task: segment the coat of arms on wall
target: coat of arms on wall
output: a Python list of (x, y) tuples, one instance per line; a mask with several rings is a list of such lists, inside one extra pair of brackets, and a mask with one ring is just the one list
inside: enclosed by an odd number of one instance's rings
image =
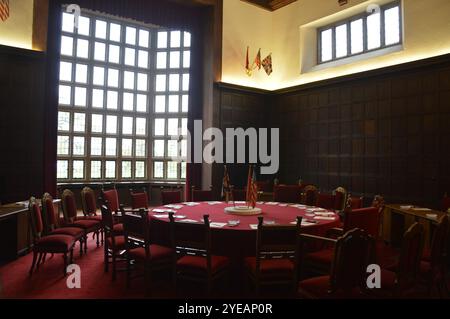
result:
[(6, 21), (9, 17), (10, 13), (9, 8), (9, 0), (0, 0), (0, 18), (2, 21)]

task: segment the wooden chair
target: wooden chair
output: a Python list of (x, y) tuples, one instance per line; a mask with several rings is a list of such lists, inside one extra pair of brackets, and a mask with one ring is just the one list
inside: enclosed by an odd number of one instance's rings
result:
[(306, 185), (303, 189), (301, 203), (305, 205), (312, 206), (317, 206), (318, 196), (319, 192), (317, 187), (314, 185)]
[(424, 227), (420, 224), (416, 222), (406, 231), (403, 237), (398, 264), (389, 269), (381, 268), (381, 288), (373, 290), (373, 294), (382, 298), (402, 297), (409, 290), (415, 287), (418, 281), (418, 277), (423, 250), (424, 242)]
[[(85, 219), (90, 219), (97, 220), (101, 222), (102, 221), (101, 214), (97, 214), (97, 203), (96, 196), (94, 190), (89, 187), (84, 187), (81, 192), (81, 200), (83, 212)], [(100, 242), (102, 246), (104, 242), (104, 236), (102, 224), (100, 223), (99, 226), (100, 238)]]
[(161, 194), (162, 204), (164, 205), (180, 203), (182, 202), (182, 192), (181, 190), (177, 190), (163, 191), (162, 189)]
[(347, 191), (344, 187), (340, 186), (341, 187), (337, 187), (333, 192), (333, 194), (335, 198), (335, 205), (334, 210), (342, 212), (345, 209), (347, 201), (347, 196), (349, 195)]
[[(72, 191), (67, 189), (63, 191), (61, 198), (64, 218), (65, 223), (62, 227), (75, 227), (82, 228), (85, 232), (87, 237), (87, 235), (92, 232), (97, 239), (96, 243), (98, 248), (100, 244), (100, 230), (102, 227), (102, 222), (98, 220), (92, 219), (87, 219), (79, 218), (77, 214), (77, 209), (75, 197)], [(85, 245), (85, 252), (87, 252), (87, 245)]]
[(53, 202), (53, 198), (49, 193), (45, 193), (42, 198), (42, 218), (44, 226), (44, 235), (65, 235), (72, 236), (75, 240), (79, 242), (80, 250), (80, 257), (83, 253), (83, 244), (87, 246), (87, 236), (84, 229), (77, 227), (59, 227), (58, 222), (58, 218)]
[(431, 249), (427, 252), (424, 253), (420, 263), (420, 274), (428, 289), (428, 295), (431, 295), (433, 288), (436, 288), (438, 294), (442, 299), (444, 288), (448, 293), (447, 280), (447, 250), (449, 238), (449, 217), (445, 214), (438, 223), (434, 231), (431, 244)]
[(258, 225), (256, 245), (256, 257), (246, 257), (245, 264), (249, 277), (255, 285), (257, 295), (259, 295), (261, 286), (266, 285), (284, 284), (289, 285), (296, 290), (298, 279), (299, 237), (301, 225), (302, 217), (297, 217), (297, 221), (296, 225), (265, 225), (263, 221), (263, 217), (258, 217)]
[(101, 192), (101, 195), (99, 201), (110, 210), (113, 216), (113, 226), (115, 234), (123, 234), (123, 225), (121, 221), (122, 216), (125, 214), (125, 210), (124, 205), (120, 204), (119, 199), (118, 193), (115, 187), (106, 190), (103, 185)]
[(210, 190), (196, 190), (194, 185), (191, 188), (191, 199), (193, 202), (208, 201), (213, 201), (213, 195), (212, 186), (210, 186)]
[(94, 190), (89, 187), (84, 187), (81, 192), (81, 201), (82, 205), (83, 213), (86, 219), (93, 219), (101, 221), (101, 214), (97, 214), (97, 199)]
[(39, 269), (41, 262), (45, 262), (46, 256), (48, 253), (52, 254), (63, 254), (64, 268), (63, 272), (66, 276), (68, 263), (72, 263), (73, 257), (73, 250), (75, 243), (75, 239), (73, 236), (60, 234), (52, 234), (47, 236), (43, 236), (44, 226), (40, 207), (35, 198), (31, 197), (29, 201), (29, 222), (33, 239), (33, 259), (29, 274), (31, 276), (36, 265)]
[[(364, 208), (360, 209), (352, 210), (350, 206), (350, 200), (348, 197), (347, 202), (347, 206), (344, 212), (343, 228), (333, 228), (327, 231), (327, 238), (337, 238), (343, 235), (349, 231), (356, 228), (364, 230), (369, 235), (376, 240), (379, 238), (379, 230), (381, 215), (379, 209), (375, 207)], [(334, 251), (332, 247), (327, 247), (315, 251), (306, 253), (303, 260), (305, 267), (315, 273), (324, 274), (329, 273), (333, 258)], [(378, 244), (376, 247), (377, 254), (379, 254)]]
[(151, 281), (152, 272), (164, 269), (172, 269), (174, 251), (170, 248), (159, 245), (153, 244), (152, 245), (150, 237), (150, 223), (147, 210), (141, 208), (138, 213), (126, 213), (123, 217), (124, 232), (127, 264), (127, 287), (129, 287), (131, 282), (131, 263), (133, 260), (133, 269), (135, 270), (139, 268), (143, 270), (146, 287), (148, 288)]
[(123, 229), (119, 232), (115, 231), (114, 217), (112, 211), (105, 205), (101, 205), (101, 211), (105, 237), (104, 252), (104, 271), (107, 272), (109, 271), (109, 264), (112, 263), (112, 280), (114, 281), (116, 278), (116, 270), (117, 272), (116, 264), (117, 260), (125, 260), (124, 254), (126, 250), (125, 238), (123, 234)]
[(148, 194), (144, 187), (141, 191), (137, 191), (130, 189), (130, 195), (132, 204), (132, 208), (133, 210), (140, 209), (145, 208), (143, 209), (148, 209), (149, 205), (148, 206), (149, 201)]
[(355, 196), (351, 196), (350, 194), (351, 208), (354, 209), (359, 209), (363, 208), (364, 204), (364, 196), (357, 197)]
[(172, 241), (172, 247), (176, 254), (174, 265), (174, 283), (175, 287), (178, 278), (199, 282), (206, 282), (208, 296), (211, 293), (213, 282), (227, 274), (228, 267), (230, 262), (228, 257), (211, 255), (211, 236), (209, 216), (204, 214), (203, 223), (194, 223), (179, 221), (175, 221), (174, 214), (169, 212), (170, 226), (170, 230)]
[(276, 202), (289, 203), (300, 203), (301, 199), (302, 189), (302, 187), (298, 185), (283, 185), (279, 184), (274, 186), (273, 190), (274, 192), (274, 196), (273, 200)]
[[(366, 274), (367, 266), (373, 262), (373, 238), (361, 229), (353, 229), (337, 239), (333, 239), (311, 235), (303, 234), (300, 235), (302, 246), (307, 241), (324, 241), (330, 244), (334, 244), (334, 249), (332, 265), (329, 275), (320, 276), (302, 280), (299, 284), (299, 288), (298, 292), (301, 297), (313, 299), (356, 298), (365, 298), (365, 289), (367, 273)], [(302, 265), (302, 258), (300, 258), (300, 265)]]

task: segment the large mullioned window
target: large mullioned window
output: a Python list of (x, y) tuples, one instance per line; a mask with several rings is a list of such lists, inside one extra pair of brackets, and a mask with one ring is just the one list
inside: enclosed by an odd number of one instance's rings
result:
[(191, 33), (178, 30), (168, 30), (127, 20), (113, 18), (84, 10), (78, 20), (78, 29), (74, 25), (73, 15), (63, 11), (59, 82), (59, 98), (57, 152), (57, 177), (59, 182), (96, 181), (109, 180), (121, 181), (132, 180), (181, 180), (185, 179), (186, 163), (172, 160), (173, 157), (186, 157), (186, 139), (178, 137), (187, 135), (187, 114), (189, 106), (190, 57)]

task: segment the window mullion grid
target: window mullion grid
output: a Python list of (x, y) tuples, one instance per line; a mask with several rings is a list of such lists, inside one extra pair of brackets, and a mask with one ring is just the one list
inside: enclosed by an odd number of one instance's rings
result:
[(380, 44), (380, 48), (382, 48), (386, 46), (385, 41), (385, 31), (386, 33), (385, 26), (385, 9), (381, 9), (383, 10), (380, 10), (380, 29), (381, 35)]
[(367, 19), (367, 15), (365, 15), (362, 17), (363, 21), (363, 53), (368, 51), (368, 36)]
[(336, 52), (337, 50), (336, 45), (337, 47), (336, 38), (336, 26), (335, 26), (331, 28), (332, 32), (332, 60), (335, 60), (336, 58)]

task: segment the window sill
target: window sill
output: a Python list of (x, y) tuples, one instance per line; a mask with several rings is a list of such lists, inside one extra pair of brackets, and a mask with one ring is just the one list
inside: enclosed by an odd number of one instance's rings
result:
[(325, 62), (302, 70), (302, 73), (314, 72), (330, 68), (344, 65), (362, 61), (377, 57), (383, 56), (391, 53), (398, 52), (403, 50), (403, 44), (399, 44), (377, 50), (356, 55), (328, 62)]

